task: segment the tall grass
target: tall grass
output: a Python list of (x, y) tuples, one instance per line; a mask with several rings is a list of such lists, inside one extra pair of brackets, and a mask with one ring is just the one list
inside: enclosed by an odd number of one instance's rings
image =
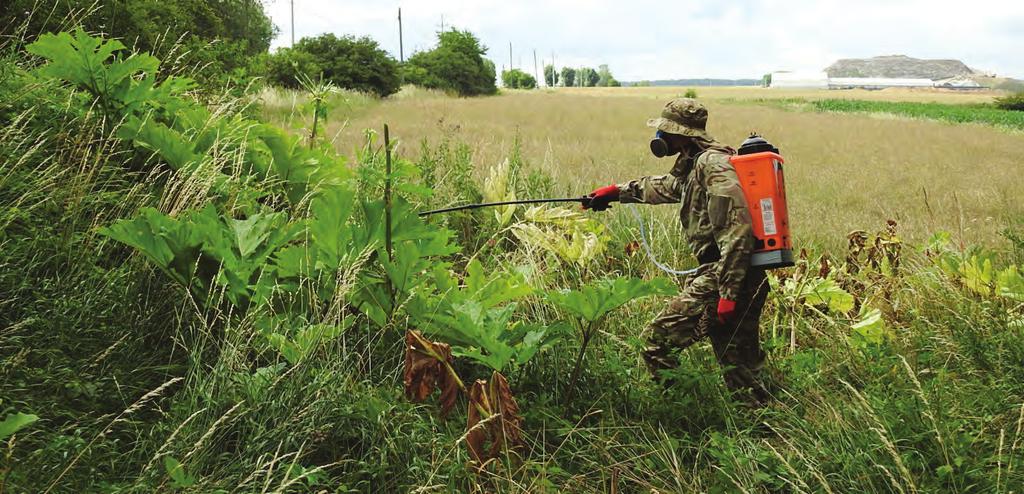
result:
[[(1024, 182), (1017, 170), (1017, 157), (1024, 154), (1024, 141), (1017, 135), (981, 125), (953, 125), (925, 120), (882, 119), (854, 113), (800, 112), (748, 103), (736, 104), (709, 99), (709, 132), (725, 143), (736, 146), (753, 131), (759, 132), (780, 148), (787, 164), (786, 175), (794, 233), (801, 245), (811, 244), (836, 249), (846, 245), (846, 233), (893, 218), (899, 220), (906, 239), (923, 243), (933, 231), (948, 230), (963, 236), (963, 242), (995, 245), (1004, 226), (1017, 223), (1024, 213), (1024, 203), (1015, 199)], [(654, 159), (646, 146), (652, 134), (645, 120), (659, 113), (667, 98), (679, 95), (637, 91), (614, 96), (578, 91), (504, 95), (477, 99), (437, 97), (383, 101), (344, 123), (328, 123), (328, 135), (340, 132), (336, 148), (341, 152), (349, 152), (365, 128), (380, 128), (387, 121), (404, 142), (397, 151), (415, 159), (422, 139), (435, 146), (447, 139), (466, 143), (476, 166), (477, 178), (509, 155), (517, 138), (526, 161), (553, 177), (555, 194), (582, 195), (597, 187), (646, 175), (668, 173), (672, 159)], [(665, 225), (674, 222), (675, 212), (664, 207), (652, 210)], [(701, 98), (711, 98), (702, 88)]]

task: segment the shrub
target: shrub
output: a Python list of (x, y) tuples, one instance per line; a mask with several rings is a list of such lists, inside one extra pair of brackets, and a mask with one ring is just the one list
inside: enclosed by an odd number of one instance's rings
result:
[(398, 91), (400, 84), (398, 63), (372, 39), (368, 37), (357, 38), (350, 36), (337, 37), (329, 33), (314, 37), (301, 39), (293, 48), (280, 50), (272, 57), (268, 67), (269, 77), (273, 82), (288, 87), (299, 87), (299, 75), (314, 77), (323, 74), (323, 80), (343, 88), (372, 93), (381, 96), (387, 96)]
[(199, 88), (215, 89), (224, 83), (256, 75), (248, 68), (251, 62), (267, 51), (276, 31), (260, 0), (222, 0), (214, 2), (198, 1), (120, 0), (116, 2), (98, 2), (90, 8), (91, 2), (71, 1), (5, 0), (0, 6), (0, 33), (28, 41), (34, 40), (44, 33), (60, 31), (79, 25), (87, 31), (113, 33), (131, 49), (142, 52), (149, 52), (158, 57), (176, 59), (174, 71), (189, 70), (199, 83)]
[(996, 106), (1001, 109), (1019, 111), (1024, 111), (1024, 91), (1020, 91), (1018, 92), (1004, 97), (998, 98), (995, 101)]
[(536, 79), (532, 76), (518, 69), (514, 69), (502, 72), (502, 80), (503, 84), (506, 88), (517, 89), (534, 89), (536, 86)]
[(411, 56), (403, 68), (403, 74), (406, 81), (425, 88), (438, 89), (464, 96), (494, 94), (498, 91), (495, 82), (496, 71), (493, 63), (482, 56), (488, 51), (471, 32), (466, 31), (452, 30), (438, 34), (438, 46), (431, 50), (418, 52)]
[(696, 90), (692, 88), (688, 88), (684, 93), (683, 97), (688, 98), (694, 98), (694, 99), (698, 97)]
[(307, 52), (291, 48), (282, 48), (268, 58), (267, 63), (267, 80), (272, 84), (283, 87), (292, 88), (300, 87), (301, 75), (316, 76), (322, 73), (323, 69), (319, 65), (317, 57)]

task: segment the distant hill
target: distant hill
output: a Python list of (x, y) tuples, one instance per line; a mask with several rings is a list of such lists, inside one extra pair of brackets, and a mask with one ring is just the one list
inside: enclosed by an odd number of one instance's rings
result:
[(664, 80), (644, 81), (622, 82), (623, 86), (758, 86), (762, 83), (760, 79), (721, 79), (706, 78), (702, 79), (680, 79)]
[(981, 72), (973, 69), (959, 60), (945, 59), (937, 59), (933, 60), (912, 58), (904, 55), (891, 55), (860, 59), (840, 59), (825, 69), (829, 77), (869, 77), (892, 78), (925, 78), (935, 80), (945, 79), (955, 77), (971, 77), (985, 75)]

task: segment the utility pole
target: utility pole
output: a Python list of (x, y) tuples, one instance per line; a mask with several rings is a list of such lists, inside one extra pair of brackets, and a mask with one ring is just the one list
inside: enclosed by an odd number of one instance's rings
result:
[(400, 63), (404, 63), (404, 52), (403, 41), (402, 20), (401, 9), (399, 6), (398, 11), (398, 24), (399, 30), (400, 52)]
[(512, 43), (510, 40), (509, 45), (509, 69), (510, 71), (514, 69), (512, 57)]
[(445, 15), (441, 14), (441, 19), (440, 30), (443, 34), (444, 30), (444, 16)]
[(540, 86), (540, 80), (541, 80), (539, 75), (538, 68), (536, 53), (536, 49), (534, 49), (533, 52), (533, 57), (535, 68), (535, 75), (537, 82), (538, 80), (537, 88), (541, 87)]
[[(553, 51), (552, 52), (552, 63), (553, 71), (555, 75), (553, 77), (553, 83), (557, 79), (558, 75), (557, 67), (555, 63), (555, 55)], [(556, 86), (558, 84), (554, 84), (552, 87)]]
[(294, 47), (295, 41), (295, 25), (294, 4), (294, 0), (290, 0), (291, 12), (291, 46)]

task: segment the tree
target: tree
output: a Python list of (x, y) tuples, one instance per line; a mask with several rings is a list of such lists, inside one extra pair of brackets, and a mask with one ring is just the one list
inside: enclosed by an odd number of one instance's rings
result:
[(503, 84), (506, 88), (517, 89), (535, 89), (537, 80), (532, 76), (518, 69), (513, 69), (502, 72), (502, 80)]
[(613, 77), (607, 64), (603, 64), (599, 66), (598, 72), (598, 79), (597, 86), (606, 87), (618, 87), (622, 85)]
[(558, 73), (553, 65), (545, 65), (544, 70), (544, 75), (545, 83), (548, 87), (552, 87), (556, 86), (559, 81)]
[(302, 38), (293, 48), (280, 50), (271, 57), (268, 65), (269, 79), (276, 84), (288, 87), (298, 87), (300, 74), (315, 78), (322, 74), (324, 80), (343, 88), (373, 93), (383, 97), (397, 92), (400, 87), (399, 68), (398, 62), (379, 46), (377, 42), (367, 37), (357, 38), (350, 36), (337, 37), (329, 33), (314, 37)]
[(564, 67), (561, 71), (561, 77), (562, 85), (566, 87), (574, 87), (576, 80), (576, 70), (570, 67)]
[(592, 68), (584, 67), (579, 69), (577, 75), (579, 79), (578, 85), (582, 87), (593, 87), (597, 85), (600, 80), (600, 75)]
[(403, 73), (406, 81), (419, 86), (453, 92), (461, 96), (469, 96), (494, 94), (498, 91), (495, 82), (496, 73), (494, 63), (484, 58), (487, 50), (471, 32), (452, 29), (438, 34), (438, 46), (431, 50), (418, 52), (410, 57), (403, 68)]
[[(265, 11), (261, 0), (123, 0), (99, 2), (78, 1), (3, 0), (0, 4), (0, 39), (10, 36), (30, 42), (46, 32), (56, 32), (70, 29), (67, 19), (73, 19), (87, 31), (107, 33), (135, 50), (149, 52), (161, 59), (173, 58), (178, 66), (206, 68), (195, 75), (204, 87), (252, 75), (254, 62), (266, 53), (276, 31)], [(34, 14), (26, 17), (26, 11)]]

